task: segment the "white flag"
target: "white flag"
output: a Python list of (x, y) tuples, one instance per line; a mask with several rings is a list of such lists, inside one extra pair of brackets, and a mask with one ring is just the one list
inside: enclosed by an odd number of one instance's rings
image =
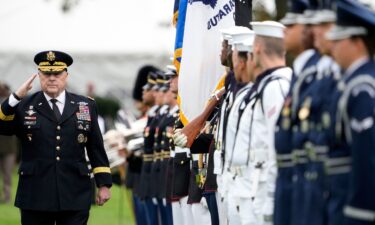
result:
[(235, 4), (234, 0), (189, 0), (186, 13), (182, 53), (179, 77), (179, 84), (180, 108), (181, 118), (184, 124), (196, 117), (202, 112), (211, 93), (214, 89), (220, 78), (224, 74), (225, 70), (220, 61), (221, 43), (221, 37), (220, 30), (229, 27), (234, 26), (234, 18)]

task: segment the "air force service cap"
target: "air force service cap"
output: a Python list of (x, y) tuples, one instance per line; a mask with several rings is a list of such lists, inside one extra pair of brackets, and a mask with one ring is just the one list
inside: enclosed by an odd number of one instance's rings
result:
[(62, 71), (67, 69), (73, 62), (73, 60), (71, 56), (66, 53), (60, 51), (50, 50), (48, 51), (44, 51), (39, 53), (35, 55), (34, 60), (34, 61), (38, 66), (38, 68), (41, 72), (46, 73), (57, 73), (62, 72)]
[(309, 3), (308, 2), (307, 0), (290, 0), (288, 3), (290, 10), (290, 11), (286, 13), (285, 17), (283, 17), (279, 22), (286, 26), (291, 25), (297, 24), (298, 22), (298, 17), (302, 16), (304, 12), (307, 8)]
[(279, 38), (284, 38), (284, 32), (285, 26), (282, 24), (278, 22), (274, 21), (264, 21), (262, 22), (250, 22), (250, 23), (252, 26), (253, 30), (255, 33), (255, 35), (270, 37)]
[(328, 23), (332, 23), (336, 21), (336, 14), (335, 10), (336, 2), (335, 0), (321, 0), (319, 4), (319, 8), (315, 13), (311, 19), (311, 24), (315, 25), (320, 24)]
[(364, 0), (357, 1), (353, 0), (342, 0), (337, 2), (337, 18), (336, 25), (326, 34), (326, 38), (333, 41), (338, 40), (346, 39), (355, 36), (365, 36), (371, 31), (375, 29), (375, 4), (368, 5), (363, 4)]

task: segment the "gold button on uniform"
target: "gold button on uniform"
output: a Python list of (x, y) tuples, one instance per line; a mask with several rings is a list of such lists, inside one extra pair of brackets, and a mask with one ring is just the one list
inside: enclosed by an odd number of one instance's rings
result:
[(59, 126), (57, 126), (57, 130), (61, 130), (61, 127)]
[(60, 157), (58, 155), (56, 158), (57, 161), (60, 161)]
[(60, 136), (57, 136), (56, 139), (59, 140), (61, 139)]
[(60, 146), (57, 146), (56, 149), (58, 152), (60, 150)]

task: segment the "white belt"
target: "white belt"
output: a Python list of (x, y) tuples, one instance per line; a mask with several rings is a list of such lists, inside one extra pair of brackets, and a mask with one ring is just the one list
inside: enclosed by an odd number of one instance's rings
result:
[(251, 149), (249, 153), (250, 155), (250, 162), (267, 162), (269, 159), (267, 149)]
[(192, 154), (192, 158), (194, 161), (198, 161), (199, 159), (199, 154)]
[(185, 153), (190, 154), (190, 149), (189, 148), (185, 148), (177, 147), (176, 145), (175, 149), (175, 153)]
[(228, 169), (229, 172), (235, 175), (237, 175), (242, 176), (244, 171), (248, 170), (249, 168), (249, 167), (245, 165), (243, 166), (232, 166), (229, 168)]

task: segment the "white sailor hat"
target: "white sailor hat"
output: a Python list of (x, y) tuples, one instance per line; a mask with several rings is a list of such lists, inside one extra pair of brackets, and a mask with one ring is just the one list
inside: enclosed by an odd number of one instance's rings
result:
[(282, 24), (278, 22), (274, 21), (264, 21), (262, 22), (250, 22), (250, 23), (252, 26), (253, 30), (255, 33), (255, 35), (271, 37), (278, 38), (284, 38), (284, 32), (285, 26)]
[(255, 35), (254, 31), (253, 31), (246, 27), (246, 29), (242, 29), (236, 33), (234, 33), (232, 34), (233, 42), (233, 48), (241, 52), (252, 52), (252, 49)]
[(232, 45), (233, 44), (233, 40), (232, 35), (237, 33), (241, 33), (248, 32), (249, 30), (249, 28), (241, 26), (233, 26), (225, 29), (221, 29), (220, 31), (224, 40), (228, 40), (228, 44)]

